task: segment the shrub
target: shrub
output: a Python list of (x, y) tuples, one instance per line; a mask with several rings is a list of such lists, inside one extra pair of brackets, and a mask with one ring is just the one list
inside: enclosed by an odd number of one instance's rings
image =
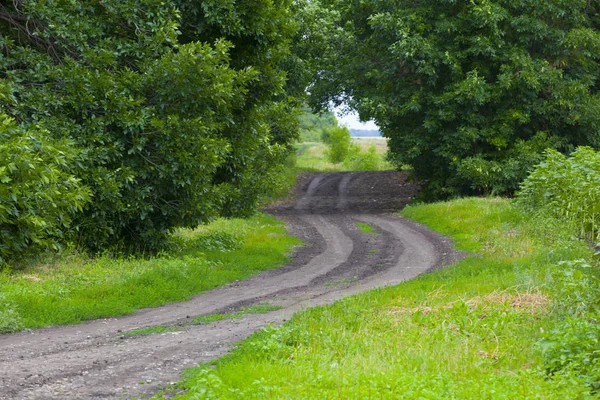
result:
[(328, 147), (326, 151), (326, 156), (329, 162), (336, 164), (343, 162), (348, 155), (351, 147), (351, 142), (350, 131), (345, 127), (334, 127), (329, 130), (329, 136), (326, 143)]
[(0, 81), (0, 106), (3, 112), (21, 122), (33, 126), (41, 123), (56, 142), (68, 137), (86, 157), (70, 166), (73, 174), (92, 191), (94, 199), (73, 219), (78, 228), (77, 244), (94, 252), (113, 247), (129, 250), (156, 250), (162, 247), (169, 232), (179, 227), (193, 227), (219, 216), (247, 216), (254, 212), (260, 198), (274, 187), (273, 172), (283, 164), (297, 133), (294, 93), (288, 91), (283, 63), (289, 55), (290, 39), (295, 30), (289, 2), (266, 2), (257, 8), (255, 1), (205, 2), (147, 0), (106, 0), (96, 2), (78, 1), (22, 1), (5, 3), (2, 7), (5, 17), (0, 26), (0, 69), (4, 72)]
[(382, 163), (381, 157), (377, 155), (375, 146), (370, 146), (365, 152), (361, 151), (360, 146), (353, 144), (350, 149), (349, 154), (347, 158), (344, 163), (350, 170), (357, 171), (375, 171), (380, 169)]
[(522, 184), (517, 196), (516, 204), (530, 212), (540, 212), (561, 219), (578, 230), (582, 237), (593, 240), (597, 238), (600, 221), (600, 153), (589, 147), (580, 147), (568, 157), (554, 150), (547, 150), (545, 158), (525, 180)]
[(0, 269), (13, 260), (17, 260), (46, 248), (58, 249), (60, 242), (69, 231), (73, 215), (79, 212), (90, 199), (89, 189), (83, 186), (68, 170), (78, 155), (67, 141), (50, 140), (46, 131), (38, 127), (26, 129), (17, 126), (14, 120), (0, 113)]

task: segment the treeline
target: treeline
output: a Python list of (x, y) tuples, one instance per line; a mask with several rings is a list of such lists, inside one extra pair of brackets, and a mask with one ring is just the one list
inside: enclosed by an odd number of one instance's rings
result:
[(121, 0), (55, 2), (22, 0), (0, 4), (0, 266), (44, 249), (70, 242), (94, 252), (109, 247), (149, 250), (160, 248), (169, 232), (178, 227), (192, 227), (218, 216), (246, 216), (255, 210), (259, 197), (272, 188), (274, 173), (287, 157), (298, 134), (296, 114), (306, 86), (301, 69), (302, 60), (292, 48), (302, 34), (292, 2), (251, 1)]
[(352, 0), (321, 0), (311, 2), (312, 8), (319, 4), (327, 11), (322, 13), (322, 26), (329, 30), (327, 49), (320, 54), (321, 73), (317, 74), (311, 87), (312, 102), (323, 106), (345, 102), (358, 111), (362, 119), (375, 121), (388, 141), (392, 159), (397, 166), (410, 165), (429, 198), (445, 198), (458, 195), (513, 193), (547, 148), (570, 154), (580, 144), (600, 148), (600, 3), (596, 1), (485, 0), (470, 2), (452, 0), (400, 2), (388, 0), (358, 3)]
[(363, 120), (374, 120), (388, 139), (389, 158), (398, 168), (410, 166), (430, 199), (472, 194), (512, 194), (549, 147), (567, 155), (582, 145), (600, 148), (600, 4), (587, 1), (482, 0), (477, 2), (429, 1), (399, 3), (388, 0), (358, 4), (351, 0), (271, 1), (112, 0), (86, 1), (17, 0), (0, 4), (0, 264), (67, 241), (93, 251), (110, 248), (158, 250), (175, 227), (192, 227), (218, 216), (245, 216), (255, 211), (258, 199), (275, 185), (275, 177), (298, 136), (299, 124), (312, 136), (327, 140), (328, 126), (337, 126), (331, 113), (298, 121), (307, 92), (315, 110), (342, 103), (359, 112)]

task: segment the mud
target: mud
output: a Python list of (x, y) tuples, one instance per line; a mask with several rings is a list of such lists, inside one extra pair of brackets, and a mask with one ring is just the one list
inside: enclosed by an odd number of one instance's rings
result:
[[(299, 310), (316, 305), (327, 304), (347, 296), (382, 286), (394, 285), (436, 268), (443, 268), (463, 256), (453, 250), (450, 241), (420, 225), (391, 214), (406, 205), (418, 191), (418, 186), (407, 181), (404, 172), (379, 172), (315, 173), (301, 176), (293, 197), (268, 207), (266, 211), (287, 222), (290, 233), (304, 240), (306, 245), (297, 249), (290, 263), (280, 269), (201, 294), (189, 301), (141, 311), (126, 317), (97, 320), (79, 325), (55, 327), (0, 336), (0, 399), (120, 399), (152, 395), (162, 388), (179, 379), (182, 369), (220, 357), (230, 351), (233, 345), (267, 324), (280, 324)], [(207, 325), (190, 326), (189, 321), (195, 316), (234, 311), (242, 307), (267, 301), (283, 309), (260, 315), (247, 315), (241, 319), (220, 321)], [(125, 338), (122, 333), (130, 330), (157, 325), (176, 325), (184, 328), (180, 331)], [(356, 227), (356, 222), (366, 222), (377, 230), (378, 235), (365, 234)]]

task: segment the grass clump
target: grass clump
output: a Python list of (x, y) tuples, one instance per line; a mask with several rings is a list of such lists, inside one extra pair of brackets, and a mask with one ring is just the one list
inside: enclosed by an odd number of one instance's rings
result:
[(355, 222), (356, 227), (362, 232), (368, 234), (378, 236), (380, 235), (375, 229), (374, 227), (366, 223), (361, 222), (357, 222), (356, 224)]
[(276, 268), (285, 263), (292, 246), (300, 244), (299, 240), (288, 236), (282, 223), (269, 216), (258, 214), (249, 219), (220, 219), (194, 230), (180, 230), (173, 236), (171, 250), (150, 258), (121, 258), (108, 255), (92, 258), (76, 254), (64, 254), (59, 257), (34, 264), (23, 269), (0, 273), (0, 332), (8, 332), (28, 328), (37, 328), (50, 325), (77, 323), (86, 320), (129, 314), (140, 308), (153, 307), (173, 302), (186, 300), (199, 293), (233, 281), (247, 278), (265, 270)]
[(129, 337), (138, 336), (144, 336), (152, 334), (159, 333), (174, 332), (182, 329), (177, 327), (171, 326), (166, 326), (160, 325), (157, 326), (142, 328), (120, 333), (119, 336)]
[(203, 325), (212, 323), (217, 321), (229, 319), (236, 319), (241, 318), (245, 315), (250, 314), (264, 314), (284, 308), (283, 307), (270, 304), (271, 303), (261, 303), (253, 306), (242, 308), (238, 311), (233, 313), (217, 313), (195, 317), (190, 324), (195, 325)]
[[(582, 277), (591, 261), (593, 250), (561, 229), (562, 225), (551, 220), (533, 219), (516, 209), (506, 199), (465, 199), (448, 202), (408, 207), (402, 214), (453, 237), (460, 249), (478, 253), (446, 269), (435, 271), (394, 287), (376, 290), (348, 298), (333, 304), (300, 312), (281, 327), (269, 327), (246, 340), (228, 357), (189, 371), (180, 386), (188, 392), (175, 398), (264, 399), (398, 398), (415, 399), (519, 399), (534, 398), (557, 399), (592, 398), (594, 375), (577, 367), (585, 361), (576, 357), (581, 336), (589, 335), (583, 350), (592, 348), (596, 325), (588, 324), (585, 329), (562, 330), (563, 321), (575, 311), (576, 298), (586, 298), (584, 286), (574, 289), (575, 277)], [(560, 345), (561, 335), (572, 336), (571, 347)]]

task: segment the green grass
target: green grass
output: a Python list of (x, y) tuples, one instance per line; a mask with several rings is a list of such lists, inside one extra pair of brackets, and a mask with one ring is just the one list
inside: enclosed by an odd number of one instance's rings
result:
[(138, 336), (144, 336), (158, 333), (173, 332), (181, 330), (183, 328), (172, 326), (166, 326), (160, 325), (157, 326), (142, 328), (120, 333), (119, 336), (129, 337)]
[(563, 272), (557, 262), (563, 260), (592, 259), (592, 250), (563, 231), (560, 225), (532, 219), (511, 207), (508, 201), (500, 199), (464, 199), (445, 203), (413, 206), (406, 209), (404, 215), (453, 237), (460, 249), (478, 253), (449, 268), (430, 273), (395, 287), (376, 290), (348, 298), (328, 306), (318, 307), (298, 313), (281, 327), (269, 327), (242, 342), (232, 354), (211, 364), (189, 370), (179, 387), (188, 392), (175, 398), (181, 399), (516, 399), (590, 399), (587, 386), (577, 374), (558, 373), (551, 379), (546, 375), (540, 339), (562, 323), (564, 317), (558, 304), (563, 300), (554, 277)]
[[(336, 172), (353, 171), (353, 166), (343, 163), (337, 164), (333, 164), (327, 161), (325, 155), (325, 151), (327, 147), (323, 142), (311, 142), (309, 143), (303, 143), (298, 145), (298, 150), (301, 154), (296, 158), (296, 166), (300, 171), (323, 172)], [(376, 139), (354, 138), (351, 140), (360, 147), (363, 152), (367, 150), (370, 146), (375, 146), (377, 155), (379, 158), (380, 170), (386, 170), (393, 169), (393, 166), (383, 159), (387, 151), (387, 141), (384, 139)]]
[(271, 303), (263, 303), (248, 307), (242, 308), (238, 311), (233, 313), (229, 313), (225, 314), (219, 313), (201, 316), (194, 318), (191, 323), (193, 325), (203, 325), (212, 323), (217, 321), (229, 319), (237, 319), (241, 318), (245, 315), (250, 314), (264, 314), (284, 308), (283, 307), (270, 304)]
[(285, 228), (282, 223), (268, 216), (258, 214), (248, 220), (236, 219), (222, 219), (194, 230), (182, 230), (173, 235), (173, 250), (153, 258), (118, 258), (107, 256), (91, 258), (75, 254), (65, 254), (52, 260), (30, 266), (23, 270), (0, 274), (0, 333), (27, 328), (37, 328), (50, 325), (77, 323), (86, 320), (128, 314), (140, 308), (153, 307), (168, 303), (186, 300), (199, 293), (236, 280), (245, 279), (262, 271), (275, 268), (285, 263), (292, 247), (301, 243), (298, 239), (287, 236)]
[(378, 236), (381, 234), (376, 231), (374, 227), (366, 223), (361, 222), (357, 222), (356, 224), (355, 222), (356, 227), (362, 232), (368, 234), (376, 236)]

